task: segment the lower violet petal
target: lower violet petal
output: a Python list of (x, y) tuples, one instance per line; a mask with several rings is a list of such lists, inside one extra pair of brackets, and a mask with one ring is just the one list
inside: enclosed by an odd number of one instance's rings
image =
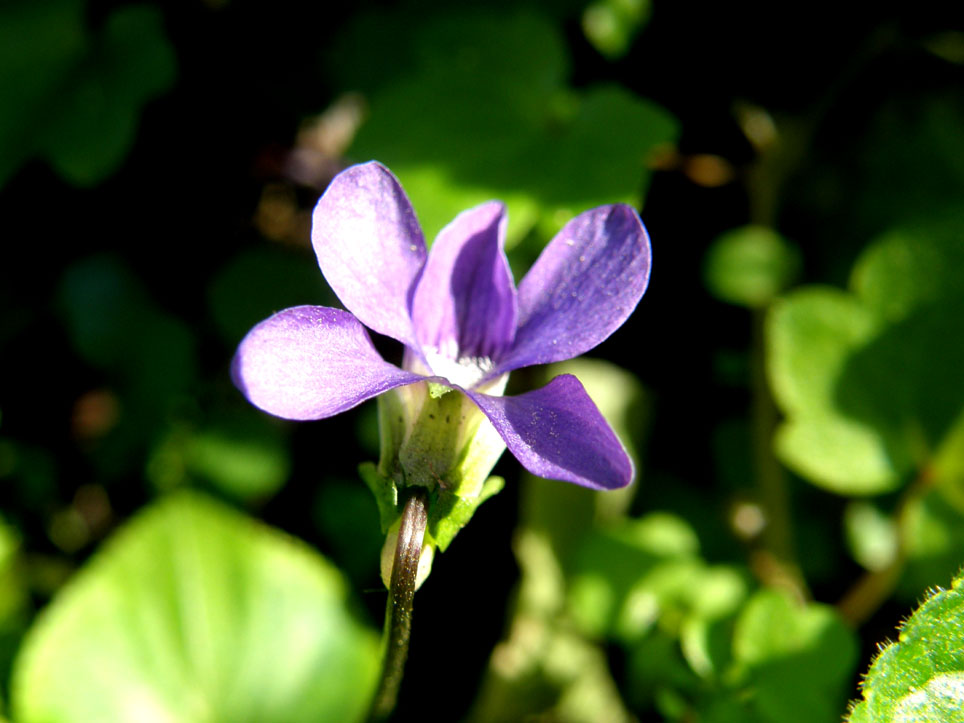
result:
[(632, 462), (622, 445), (578, 380), (573, 375), (560, 375), (540, 389), (513, 397), (492, 396), (469, 390), (464, 391), (484, 412), (505, 441), (508, 448), (526, 469), (538, 476), (567, 481), (598, 490), (609, 490), (624, 487), (632, 481), (634, 471)]
[(254, 405), (276, 416), (297, 420), (320, 419), (340, 413), (390, 389), (423, 380), (420, 375), (403, 370), (383, 360), (373, 346), (365, 328), (349, 313), (341, 310), (315, 306), (299, 306), (282, 311), (256, 325), (241, 342), (232, 364), (232, 376), (237, 386)]

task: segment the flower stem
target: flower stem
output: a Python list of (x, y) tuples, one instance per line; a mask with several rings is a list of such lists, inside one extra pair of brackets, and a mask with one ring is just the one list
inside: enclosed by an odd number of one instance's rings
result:
[(412, 487), (402, 513), (395, 552), (386, 611), (384, 638), (384, 653), (382, 674), (369, 716), (370, 721), (383, 721), (387, 719), (395, 707), (408, 653), (417, 574), (427, 520), (426, 489), (421, 487)]

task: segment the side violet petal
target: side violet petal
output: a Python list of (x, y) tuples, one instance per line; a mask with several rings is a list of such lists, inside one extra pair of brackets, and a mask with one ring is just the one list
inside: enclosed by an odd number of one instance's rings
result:
[(579, 381), (573, 375), (560, 375), (540, 389), (513, 397), (496, 397), (469, 390), (464, 392), (479, 406), (505, 441), (508, 448), (526, 469), (538, 476), (566, 481), (597, 490), (610, 490), (625, 487), (632, 481), (634, 474), (633, 464), (625, 449)]
[(329, 417), (353, 407), (392, 388), (421, 381), (424, 377), (403, 370), (383, 360), (373, 346), (365, 328), (350, 314), (341, 310), (315, 306), (301, 306), (284, 310), (257, 324), (241, 342), (232, 363), (232, 376), (235, 383), (252, 404), (273, 415), (294, 420), (308, 420)]
[(489, 202), (463, 212), (441, 231), (433, 245), (415, 294), (412, 314), (419, 343), (423, 349), (432, 349), (453, 360), (462, 357), (491, 359), (510, 346), (515, 332), (517, 315), (516, 294), (510, 268), (503, 249), (507, 219), (504, 205), (498, 202)]
[(500, 360), (493, 375), (521, 367), (570, 359), (592, 349), (620, 327), (636, 307), (648, 284), (651, 262), (649, 237), (636, 211), (628, 205), (616, 204), (589, 210), (572, 219), (553, 239), (521, 282), (518, 289), (519, 326), (512, 349)]
[(423, 235), (412, 207), (397, 179), (383, 166), (374, 161), (349, 167), (334, 178), (314, 209), (312, 223), (312, 242), (322, 273), (343, 304), (367, 327), (411, 346), (416, 344), (410, 313), (412, 297), (427, 254)]

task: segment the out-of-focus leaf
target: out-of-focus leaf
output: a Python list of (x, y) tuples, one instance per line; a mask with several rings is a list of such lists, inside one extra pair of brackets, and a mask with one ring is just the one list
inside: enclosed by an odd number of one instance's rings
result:
[(900, 597), (910, 602), (919, 599), (921, 591), (935, 586), (953, 576), (959, 569), (964, 558), (964, 524), (959, 510), (950, 504), (939, 488), (910, 503), (904, 519), (902, 532), (905, 542), (906, 562), (903, 569), (898, 590)]
[(842, 494), (873, 494), (890, 490), (938, 458), (949, 476), (957, 461), (957, 447), (949, 442), (964, 410), (964, 285), (956, 271), (964, 261), (964, 228), (958, 219), (938, 215), (926, 222), (910, 224), (887, 235), (870, 247), (856, 264), (852, 282), (853, 294), (817, 287), (804, 288), (775, 303), (767, 324), (768, 370), (774, 395), (788, 418), (776, 437), (777, 450), (784, 462), (815, 483)]
[(576, 552), (571, 577), (569, 603), (572, 616), (586, 633), (599, 637), (607, 635), (631, 643), (643, 638), (658, 621), (664, 630), (676, 630), (689, 619), (714, 619), (734, 611), (745, 595), (745, 580), (730, 568), (709, 566), (700, 558), (698, 541), (690, 527), (680, 519), (664, 513), (653, 513), (640, 519), (624, 521), (601, 531), (590, 532)]
[(792, 281), (798, 270), (800, 262), (797, 250), (772, 229), (761, 226), (748, 226), (728, 231), (718, 237), (708, 251), (704, 269), (704, 276), (709, 290), (720, 299), (738, 305), (757, 308), (764, 307)]
[(855, 560), (868, 570), (877, 571), (884, 569), (894, 561), (898, 550), (897, 539), (897, 527), (893, 519), (887, 516), (871, 503), (860, 501), (848, 504), (844, 519), (847, 543)]
[(171, 86), (175, 75), (175, 57), (165, 35), (159, 9), (146, 5), (121, 7), (108, 17), (103, 27), (92, 35), (85, 30), (84, 0), (56, 0), (40, 3), (19, 0), (0, 8), (0, 74), (0, 107), (4, 108), (0, 129), (0, 184), (25, 160), (35, 154), (43, 156), (69, 181), (78, 185), (92, 185), (116, 170), (132, 144), (142, 105)]
[(60, 305), (75, 347), (82, 357), (91, 364), (116, 374), (118, 379), (144, 399), (164, 399), (184, 390), (195, 375), (194, 337), (183, 323), (159, 309), (150, 298), (141, 281), (119, 259), (104, 255), (84, 259), (67, 269), (60, 290)]
[(346, 606), (347, 587), (336, 569), (304, 545), (205, 498), (180, 494), (144, 511), (117, 534), (59, 594), (29, 633), (16, 664), (12, 686), (13, 708), (17, 721), (178, 721), (345, 721), (361, 719), (378, 670), (376, 634), (356, 621)]
[(964, 239), (959, 218), (955, 212), (953, 219), (945, 216), (929, 217), (927, 224), (907, 225), (882, 236), (861, 255), (854, 267), (851, 284), (857, 296), (881, 318), (891, 321), (902, 319), (915, 307), (944, 298), (964, 296), (964, 275), (958, 272), (964, 265)]
[(148, 476), (159, 490), (168, 490), (192, 481), (209, 483), (229, 495), (241, 500), (262, 500), (276, 493), (287, 480), (290, 472), (290, 462), (284, 436), (275, 421), (255, 412), (249, 406), (236, 411), (230, 419), (216, 420), (196, 430), (188, 425), (176, 426), (154, 451), (148, 464)]
[(879, 326), (875, 317), (858, 302), (843, 292), (828, 288), (810, 287), (790, 294), (773, 305), (767, 320), (768, 372), (774, 396), (789, 418), (778, 432), (775, 446), (783, 461), (808, 479), (835, 491), (847, 494), (871, 494), (893, 489), (902, 470), (892, 458), (886, 445), (874, 431), (839, 413), (836, 402), (837, 386), (850, 355), (871, 339)]
[(950, 590), (937, 590), (901, 626), (898, 642), (891, 644), (878, 655), (862, 683), (863, 699), (853, 708), (848, 719), (850, 723), (961, 723), (964, 719), (964, 647), (960, 644), (964, 625), (964, 578), (957, 577)]
[(629, 48), (635, 36), (648, 20), (651, 12), (651, 0), (597, 0), (586, 7), (582, 16), (582, 29), (587, 38), (598, 51), (609, 58), (620, 58)]
[(743, 609), (736, 624), (733, 645), (735, 664), (746, 674), (745, 683), (751, 691), (749, 706), (758, 712), (763, 720), (785, 723), (830, 723), (838, 720), (857, 658), (857, 647), (854, 635), (830, 607), (813, 603), (804, 606), (795, 602), (782, 592), (770, 589), (757, 592)]
[(792, 419), (779, 427), (775, 440), (776, 450), (783, 462), (799, 474), (826, 489), (844, 495), (867, 495), (878, 494), (892, 490), (899, 484), (901, 474), (907, 468), (893, 458), (878, 434), (864, 426), (833, 414), (824, 414)]
[(787, 295), (775, 304), (768, 318), (768, 369), (771, 385), (777, 401), (786, 412), (796, 415), (828, 412), (833, 409), (838, 378), (850, 354), (871, 339), (878, 327), (875, 317), (858, 302), (844, 292), (827, 287), (808, 287)]
[(220, 270), (209, 286), (208, 301), (211, 314), (224, 341), (231, 346), (236, 345), (255, 324), (282, 309), (303, 304), (338, 305), (324, 281), (315, 259), (307, 254), (293, 254), (284, 248), (260, 247), (239, 253)]
[(893, 97), (873, 115), (871, 125), (858, 139), (860, 175), (852, 182), (861, 192), (853, 195), (853, 206), (864, 228), (875, 234), (915, 219), (927, 219), (946, 214), (950, 206), (960, 219), (964, 194), (964, 165), (958, 160), (964, 156), (964, 134), (960, 133), (964, 118), (964, 103), (959, 93), (928, 93), (920, 96)]
[[(379, 158), (397, 174), (411, 199), (429, 241), (461, 210), (494, 197), (505, 201), (509, 210), (509, 243), (517, 242), (541, 217), (553, 220), (554, 228), (584, 208), (620, 200), (637, 205), (648, 184), (647, 154), (654, 146), (674, 141), (677, 131), (676, 122), (665, 111), (618, 88), (597, 87), (577, 92), (565, 86), (568, 59), (558, 30), (533, 11), (475, 10), (441, 12), (417, 19), (397, 19), (411, 24), (409, 32), (395, 33), (411, 44), (393, 55), (408, 63), (407, 72), (371, 92), (369, 118), (358, 133), (350, 154), (357, 159)], [(355, 29), (357, 43), (369, 44), (371, 24), (385, 24), (385, 18), (367, 17)]]

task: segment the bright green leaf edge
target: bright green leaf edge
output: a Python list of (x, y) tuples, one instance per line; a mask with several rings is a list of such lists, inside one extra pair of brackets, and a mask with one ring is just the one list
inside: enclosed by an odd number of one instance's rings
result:
[(964, 720), (964, 574), (953, 580), (951, 590), (936, 590), (902, 625), (898, 641), (887, 646), (875, 659), (862, 684), (863, 700), (854, 706), (847, 720), (852, 723), (958, 723)]

